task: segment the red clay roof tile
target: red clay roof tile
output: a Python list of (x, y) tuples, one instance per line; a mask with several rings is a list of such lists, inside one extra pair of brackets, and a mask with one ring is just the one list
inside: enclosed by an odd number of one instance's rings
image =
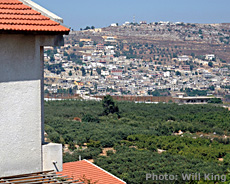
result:
[(40, 32), (56, 32), (64, 34), (66, 34), (70, 31), (69, 29), (65, 27), (45, 16), (41, 15), (41, 13), (32, 9), (32, 8), (24, 4), (18, 0), (0, 0), (0, 30), (7, 31), (20, 31), (35, 32), (33, 31)]
[(9, 14), (24, 15), (40, 15), (42, 14), (34, 10), (25, 10), (27, 11), (20, 10), (6, 9), (8, 10), (4, 9), (1, 9), (0, 11), (0, 15), (3, 14)]
[(17, 0), (1, 0), (0, 4), (23, 4), (23, 3)]
[(29, 10), (32, 9), (28, 6), (21, 4), (13, 5), (15, 4), (0, 4), (0, 11), (2, 9), (6, 9), (21, 10)]
[(0, 21), (1, 19), (5, 20), (9, 19), (16, 20), (50, 20), (49, 18), (41, 15), (35, 15), (31, 16), (29, 15), (25, 15), (9, 14), (0, 14)]
[(93, 181), (91, 182), (97, 182), (97, 184), (123, 184), (127, 183), (125, 182), (113, 175), (99, 167), (90, 162), (86, 160), (83, 160), (81, 161), (66, 163), (63, 164), (63, 171), (58, 173), (59, 174), (66, 175), (69, 177), (75, 179), (73, 180), (78, 180), (83, 178), (84, 175), (86, 179), (89, 179)]

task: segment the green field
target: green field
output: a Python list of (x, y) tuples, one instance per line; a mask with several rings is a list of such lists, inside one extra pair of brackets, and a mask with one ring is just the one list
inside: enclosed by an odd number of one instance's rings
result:
[[(228, 174), (230, 155), (229, 137), (230, 133), (230, 114), (228, 110), (214, 105), (179, 105), (171, 103), (167, 104), (150, 104), (127, 102), (116, 102), (117, 109), (113, 109), (111, 104), (103, 107), (102, 102), (73, 100), (55, 101), (45, 103), (45, 129), (49, 139), (53, 142), (68, 144), (71, 152), (64, 154), (64, 162), (77, 161), (80, 154), (83, 159), (94, 159), (95, 163), (110, 172), (114, 174), (128, 183), (153, 183), (153, 181), (146, 181), (145, 177), (147, 173), (165, 173), (181, 175), (182, 172), (191, 173), (203, 173)], [(103, 148), (112, 147), (117, 151), (114, 153), (109, 151), (107, 156), (99, 156)], [(180, 177), (173, 183), (185, 183)], [(79, 117), (83, 122), (73, 121), (74, 117)], [(184, 132), (181, 136), (173, 134), (180, 131)], [(158, 151), (159, 149), (165, 151), (159, 155)], [(74, 148), (76, 144), (80, 147), (78, 149)], [(87, 148), (83, 148), (87, 143)]]

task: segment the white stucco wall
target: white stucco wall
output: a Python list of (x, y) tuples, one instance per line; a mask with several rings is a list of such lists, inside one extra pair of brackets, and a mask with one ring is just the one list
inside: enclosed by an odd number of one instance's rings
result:
[(40, 45), (36, 44), (36, 36), (12, 35), (0, 35), (0, 104), (0, 139), (1, 143), (0, 156), (0, 176), (21, 174), (23, 173), (41, 171), (42, 166), (41, 157), (41, 124), (42, 124), (41, 119), (41, 85), (43, 65), (40, 61)]
[(10, 34), (0, 34), (0, 143), (1, 147), (0, 152), (0, 177), (42, 171), (43, 167), (42, 158), (43, 127), (43, 61), (42, 45), (52, 45), (59, 40), (61, 40), (60, 37), (50, 36), (20, 35)]
[(62, 171), (63, 158), (62, 157), (62, 145), (60, 144), (53, 143), (49, 143), (42, 146), (43, 154), (43, 169), (44, 171), (53, 170), (58, 172)]

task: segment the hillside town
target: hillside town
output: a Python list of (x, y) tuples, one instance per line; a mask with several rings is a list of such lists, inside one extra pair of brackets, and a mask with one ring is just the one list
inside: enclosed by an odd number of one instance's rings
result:
[[(168, 46), (161, 46), (147, 42), (142, 44), (138, 42), (134, 43), (117, 36), (102, 36), (107, 32), (100, 29), (95, 29), (93, 26), (81, 31), (72, 31), (69, 36), (65, 36), (66, 44), (62, 47), (46, 47), (44, 56), (45, 64), (45, 90), (46, 94), (52, 94), (65, 93), (83, 95), (95, 95), (99, 96), (108, 94), (113, 95), (131, 95), (146, 96), (150, 95), (157, 96), (174, 96), (180, 92), (190, 92), (189, 96), (202, 96), (211, 95), (226, 96), (230, 93), (229, 62), (222, 59), (220, 54), (217, 54), (211, 50), (202, 55), (193, 51), (195, 46), (189, 55), (185, 53), (179, 44)], [(103, 28), (106, 30), (115, 28), (119, 30), (131, 25), (127, 22), (119, 28), (116, 23), (107, 28)], [(168, 26), (170, 30), (169, 23), (163, 23), (153, 24), (158, 28), (161, 26)], [(142, 25), (146, 26), (145, 22), (142, 22), (137, 26), (142, 27)], [(218, 38), (215, 42), (221, 42)], [(175, 26), (180, 23), (176, 23), (172, 26)], [(222, 44), (218, 47), (222, 48)]]

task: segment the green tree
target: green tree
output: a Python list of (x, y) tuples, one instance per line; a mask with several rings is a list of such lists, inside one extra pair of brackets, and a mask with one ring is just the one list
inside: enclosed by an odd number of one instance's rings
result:
[(83, 47), (84, 45), (84, 43), (83, 42), (79, 42), (79, 47)]
[(215, 86), (213, 85), (208, 88), (209, 90), (214, 91), (215, 90)]
[(70, 75), (68, 76), (72, 76), (72, 71), (70, 70), (68, 74)]
[(69, 56), (69, 55), (65, 50), (64, 52), (64, 56)]
[(82, 119), (83, 122), (94, 122), (99, 123), (99, 121), (98, 117), (90, 114), (85, 114)]
[(213, 63), (210, 61), (208, 64), (208, 66), (213, 67)]
[(99, 76), (100, 74), (101, 76), (101, 68), (96, 68), (96, 70)]
[(55, 61), (54, 56), (50, 56), (50, 61), (52, 61), (50, 62)]
[(176, 75), (181, 76), (181, 72), (177, 71), (176, 70)]
[(82, 76), (85, 76), (86, 75), (86, 71), (85, 71), (84, 67), (81, 68), (82, 74)]
[(208, 103), (212, 103), (221, 104), (223, 103), (221, 99), (219, 98), (213, 98), (209, 100)]
[(177, 54), (175, 53), (173, 53), (173, 58), (177, 58)]
[(224, 38), (222, 37), (219, 38), (220, 42), (223, 42)]
[(110, 95), (106, 95), (103, 100), (102, 102), (103, 108), (103, 114), (108, 115), (111, 113), (112, 114), (117, 113), (115, 114), (119, 115), (119, 109), (117, 105), (115, 103), (113, 99)]
[(73, 89), (71, 88), (69, 88), (69, 94), (73, 94)]
[(70, 150), (74, 150), (76, 148), (74, 142), (69, 142), (69, 148)]
[(83, 30), (87, 30), (92, 29), (88, 26), (85, 26), (87, 27)]

